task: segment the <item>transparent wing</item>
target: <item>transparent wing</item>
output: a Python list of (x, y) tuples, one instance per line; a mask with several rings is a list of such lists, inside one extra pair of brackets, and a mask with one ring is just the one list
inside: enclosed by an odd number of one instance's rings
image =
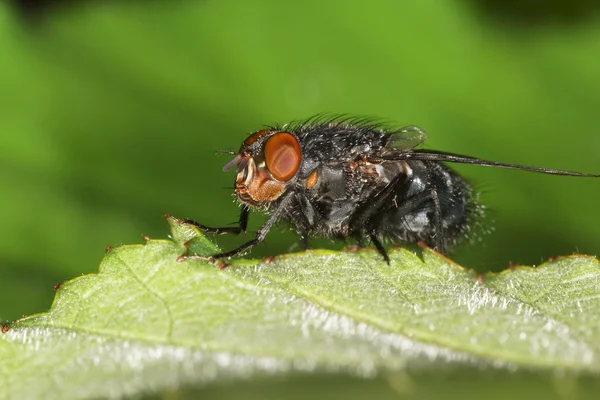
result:
[(395, 155), (399, 153), (404, 153), (411, 150), (424, 142), (427, 138), (427, 132), (416, 126), (407, 126), (391, 134), (382, 151), (381, 155), (385, 157)]

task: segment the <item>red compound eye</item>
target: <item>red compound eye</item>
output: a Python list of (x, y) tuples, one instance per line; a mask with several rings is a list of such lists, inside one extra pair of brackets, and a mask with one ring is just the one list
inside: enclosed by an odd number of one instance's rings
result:
[(265, 145), (264, 152), (267, 167), (270, 173), (279, 181), (287, 181), (291, 179), (299, 168), (301, 160), (301, 150), (298, 141), (293, 135), (284, 132), (275, 134), (268, 139)]

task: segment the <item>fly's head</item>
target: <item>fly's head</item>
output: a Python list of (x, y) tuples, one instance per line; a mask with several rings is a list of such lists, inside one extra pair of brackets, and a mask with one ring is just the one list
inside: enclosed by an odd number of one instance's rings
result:
[(301, 148), (297, 137), (292, 133), (273, 130), (262, 130), (254, 133), (245, 140), (235, 158), (225, 165), (223, 170), (227, 171), (235, 167), (237, 174), (235, 186), (235, 193), (241, 202), (253, 206), (265, 206), (278, 199), (293, 182), (302, 160)]

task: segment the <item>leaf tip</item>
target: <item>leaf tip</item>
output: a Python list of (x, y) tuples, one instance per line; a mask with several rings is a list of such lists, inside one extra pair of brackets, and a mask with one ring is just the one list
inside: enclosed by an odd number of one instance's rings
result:
[(187, 253), (185, 254), (194, 254), (202, 256), (208, 256), (214, 254), (219, 253), (219, 249), (217, 245), (208, 240), (204, 234), (195, 226), (187, 223), (183, 220), (170, 216), (167, 220), (170, 227), (172, 240), (181, 247), (186, 249)]

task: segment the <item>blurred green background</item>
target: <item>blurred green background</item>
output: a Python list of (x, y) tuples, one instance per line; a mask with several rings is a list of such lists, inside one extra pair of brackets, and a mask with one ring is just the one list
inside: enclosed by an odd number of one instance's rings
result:
[[(236, 150), (246, 134), (269, 124), (307, 117), (320, 112), (364, 114), (392, 120), (399, 126), (415, 124), (430, 132), (427, 147), (501, 161), (600, 173), (600, 17), (595, 2), (543, 2), (526, 10), (517, 8), (518, 2), (441, 0), (359, 2), (206, 0), (202, 1), (92, 1), (38, 10), (33, 14), (6, 1), (0, 4), (0, 321), (46, 310), (53, 299), (52, 285), (81, 274), (95, 272), (107, 246), (142, 242), (142, 234), (161, 239), (169, 233), (162, 215), (167, 213), (217, 226), (236, 221), (238, 210), (231, 195), (233, 175), (220, 172), (230, 157), (217, 154), (220, 149)], [(597, 254), (600, 249), (599, 201), (600, 180), (569, 178), (468, 166), (456, 167), (483, 192), (482, 201), (492, 209), (488, 223), (496, 229), (480, 243), (459, 248), (452, 258), (478, 271), (498, 271), (512, 263), (537, 264), (551, 256), (575, 253)], [(280, 226), (251, 255), (262, 256), (288, 251), (298, 245), (295, 234)], [(226, 249), (247, 238), (217, 238)], [(313, 246), (337, 248), (342, 245), (319, 240)], [(250, 226), (254, 230), (265, 218), (253, 214)]]

